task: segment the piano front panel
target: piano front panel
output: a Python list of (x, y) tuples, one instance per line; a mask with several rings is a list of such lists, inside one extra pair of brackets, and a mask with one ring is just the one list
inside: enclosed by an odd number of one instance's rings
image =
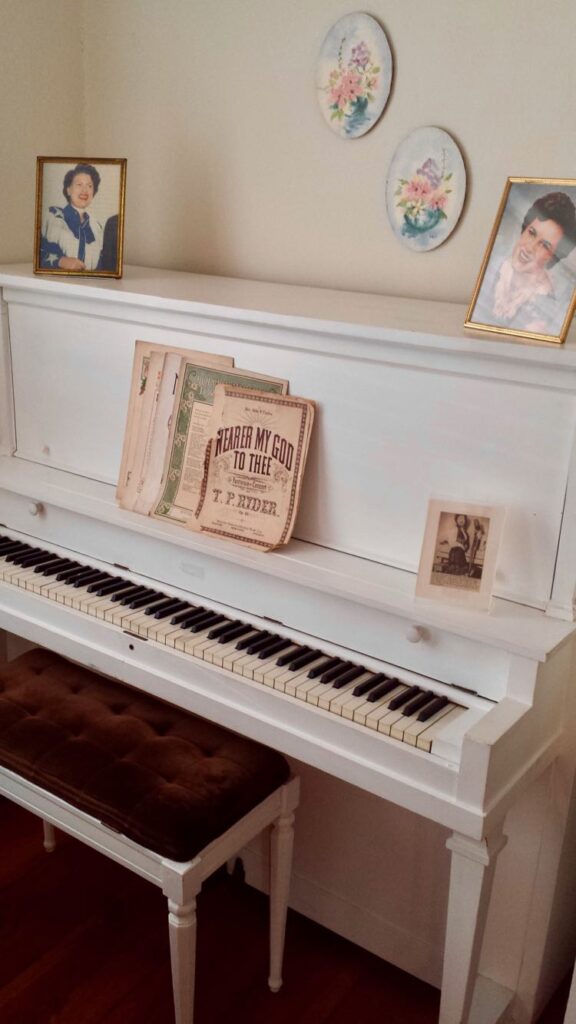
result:
[(549, 599), (554, 576), (558, 526), (561, 519), (576, 418), (576, 402), (572, 391), (540, 386), (539, 378), (518, 386), (507, 363), (495, 366), (486, 358), (480, 367), (463, 352), (459, 361), (437, 363), (430, 352), (406, 352), (384, 330), (377, 344), (360, 348), (360, 338), (319, 337), (303, 327), (298, 331), (226, 321), (214, 317), (186, 316), (169, 307), (111, 307), (92, 292), (83, 304), (73, 285), (41, 306), (11, 301), (10, 318), (18, 456), (51, 467), (68, 470), (113, 484), (117, 480), (135, 339), (141, 338), (233, 356), (237, 365), (290, 379), (290, 392), (314, 399), (319, 405), (295, 535), (304, 540), (412, 571), (417, 568), (429, 496), (442, 495), (505, 504), (508, 512), (495, 592), (542, 608)]

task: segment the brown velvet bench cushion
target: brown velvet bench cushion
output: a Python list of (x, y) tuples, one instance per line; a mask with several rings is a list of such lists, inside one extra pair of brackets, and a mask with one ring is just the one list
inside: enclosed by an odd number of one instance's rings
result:
[(277, 752), (131, 688), (103, 678), (48, 651), (36, 649), (0, 667), (0, 764), (147, 848), (174, 860), (187, 861), (286, 781), (290, 773), (286, 760)]

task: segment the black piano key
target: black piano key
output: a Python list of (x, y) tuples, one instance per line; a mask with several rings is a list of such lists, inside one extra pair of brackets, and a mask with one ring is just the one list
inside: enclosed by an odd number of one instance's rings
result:
[(12, 547), (4, 552), (3, 555), (6, 562), (13, 562), (14, 558), (23, 553), (30, 553), (34, 550), (31, 545), (26, 544), (22, 542), (16, 542)]
[(376, 702), (397, 688), (399, 684), (399, 680), (395, 678), (388, 678), (375, 688), (370, 691), (367, 697), (367, 702)]
[(251, 655), (260, 653), (264, 649), (272, 643), (280, 639), (277, 635), (269, 633), (267, 636), (260, 638), (254, 637), (245, 649), (247, 654)]
[(288, 669), (291, 671), (298, 671), (317, 659), (322, 656), (322, 652), (317, 649), (313, 649), (305, 648), (305, 650), (292, 659), (288, 661)]
[(190, 610), (182, 613), (174, 617), (171, 621), (172, 623), (177, 622), (182, 628), (186, 628), (209, 614), (209, 610), (201, 606), (191, 606)]
[(148, 587), (140, 585), (133, 585), (132, 587), (126, 590), (118, 592), (112, 595), (111, 600), (112, 601), (122, 606), (127, 606), (133, 600), (138, 597), (143, 596), (151, 592)]
[(225, 616), (221, 614), (213, 613), (205, 618), (203, 618), (198, 620), (188, 628), (193, 633), (198, 633), (210, 627), (219, 624), (225, 620)]
[(208, 634), (209, 639), (221, 640), (222, 636), (225, 639), (221, 642), (226, 642), (228, 638), (228, 634), (236, 629), (238, 626), (243, 625), (239, 620), (231, 620), (227, 619), (224, 623), (217, 626), (210, 630)]
[(31, 568), (36, 565), (47, 561), (51, 558), (51, 554), (44, 551), (30, 555), (20, 560), (19, 564), (20, 564), (22, 568)]
[(78, 563), (76, 566), (61, 571), (56, 574), (56, 580), (65, 583), (69, 583), (82, 574), (86, 572), (89, 567)]
[(276, 664), (281, 667), (287, 665), (298, 657), (306, 654), (310, 652), (310, 648), (302, 645), (297, 645), (292, 642), (292, 647), (297, 649), (284, 654), (277, 660)]
[(340, 665), (335, 665), (334, 668), (322, 673), (319, 681), (322, 683), (336, 683), (342, 674), (350, 669), (354, 668), (352, 662), (341, 662)]
[(179, 621), (180, 628), (187, 629), (199, 622), (203, 622), (205, 619), (213, 614), (211, 611), (203, 607), (197, 607), (195, 610), (188, 613), (183, 613), (183, 615), (174, 617)]
[(29, 545), (24, 546), (18, 543), (15, 543), (6, 547), (0, 552), (0, 556), (4, 561), (9, 562), (11, 561), (11, 556), (20, 552), (26, 548), (29, 550)]
[(332, 684), (334, 689), (340, 689), (364, 673), (365, 669), (361, 666), (353, 666), (341, 674)]
[(243, 650), (247, 649), (249, 645), (261, 639), (267, 639), (270, 635), (269, 631), (261, 630), (257, 630), (254, 634), (250, 636), (244, 637), (235, 644), (237, 650)]
[(90, 573), (82, 576), (74, 581), (73, 586), (78, 589), (82, 587), (86, 587), (91, 584), (102, 582), (109, 579), (109, 575), (102, 571), (94, 570)]
[(403, 716), (409, 716), (414, 714), (418, 711), (422, 709), (434, 698), (434, 694), (430, 691), (425, 691), (405, 705), (402, 712)]
[(253, 632), (253, 627), (248, 624), (239, 624), (239, 625), (223, 634), (218, 639), (218, 644), (224, 644), (229, 643), (249, 633)]
[[(312, 679), (321, 676), (326, 671), (341, 664), (341, 659), (335, 658), (330, 658), (326, 655), (326, 661), (312, 668), (308, 673), (308, 678)], [(319, 651), (319, 655), (323, 654)]]
[(102, 573), (102, 578), (101, 578), (90, 583), (87, 587), (87, 592), (99, 596), (101, 588), (109, 584), (117, 584), (121, 581), (121, 577), (114, 577), (107, 573)]
[(154, 609), (146, 610), (146, 615), (152, 615), (157, 619), (171, 615), (188, 607), (187, 602), (176, 598), (165, 598), (155, 605)]
[(370, 691), (380, 684), (387, 681), (389, 677), (382, 673), (376, 673), (366, 680), (356, 686), (353, 691), (353, 696), (362, 696)]
[(403, 706), (403, 705), (417, 696), (422, 692), (418, 686), (412, 686), (395, 697), (391, 699), (388, 706), (390, 710), (396, 710)]
[(292, 646), (292, 642), (290, 640), (283, 638), (279, 638), (274, 642), (261, 649), (258, 655), (259, 659), (263, 660), (266, 658), (271, 657), (282, 650), (285, 650), (287, 646)]
[(40, 575), (54, 575), (57, 571), (77, 565), (79, 563), (73, 563), (70, 559), (58, 556), (54, 556), (53, 560), (41, 564), (35, 567), (34, 572)]
[(20, 565), (23, 559), (33, 554), (40, 553), (41, 549), (36, 547), (32, 547), (28, 545), (22, 545), (21, 549), (12, 553), (5, 558), (6, 562), (17, 565)]
[(81, 581), (79, 585), (83, 585), (83, 581), (92, 579), (95, 571), (93, 567), (85, 566), (82, 571), (77, 572), (75, 575), (67, 578), (66, 583), (70, 585), (75, 585), (77, 581)]
[(189, 617), (199, 610), (196, 605), (189, 604), (185, 610), (176, 615), (172, 617), (170, 621), (172, 625), (180, 624), (184, 621)]
[(133, 600), (128, 602), (128, 608), (133, 609), (146, 608), (151, 605), (162, 599), (164, 595), (156, 591), (148, 591), (147, 593), (140, 596), (134, 596)]
[(420, 712), (417, 720), (421, 722), (427, 721), (435, 714), (442, 709), (449, 703), (449, 699), (443, 695), (434, 699), (431, 703), (426, 705)]
[(116, 579), (102, 585), (97, 585), (94, 593), (99, 596), (107, 596), (124, 591), (132, 586), (131, 582), (119, 577), (116, 578)]
[(11, 538), (5, 537), (0, 542), (0, 555), (2, 555), (6, 552), (16, 547), (22, 543)]

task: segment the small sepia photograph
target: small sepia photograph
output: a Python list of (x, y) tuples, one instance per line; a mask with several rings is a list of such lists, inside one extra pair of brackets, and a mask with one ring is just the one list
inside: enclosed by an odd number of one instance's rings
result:
[(430, 500), (416, 588), (416, 596), (433, 597), (453, 602), (472, 604), (480, 608), (488, 608), (491, 600), (497, 553), (499, 545), (503, 520), (503, 509), (498, 507), (457, 503), (450, 501)]
[(465, 322), (466, 327), (516, 336), (532, 340), (560, 343), (565, 340), (576, 305), (576, 179), (508, 178)]
[(70, 157), (37, 157), (34, 271), (38, 273), (73, 275), (88, 275), (120, 278), (122, 274), (126, 164), (126, 159)]

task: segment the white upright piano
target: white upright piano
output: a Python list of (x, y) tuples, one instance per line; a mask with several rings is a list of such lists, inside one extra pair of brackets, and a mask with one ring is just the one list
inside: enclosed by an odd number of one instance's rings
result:
[[(450, 867), (444, 943), (437, 954), (442, 976), (441, 1024), (531, 1022), (570, 963), (573, 904), (568, 867), (575, 843), (572, 822), (576, 549), (576, 345), (531, 345), (463, 331), (464, 308), (448, 304), (242, 281), (128, 267), (122, 280), (35, 277), (27, 266), (0, 267), (0, 623), (5, 657), (15, 636), (39, 644), (270, 745), (330, 780), (340, 780), (407, 815), (447, 830)], [(235, 357), (235, 365), (289, 379), (291, 393), (316, 400), (317, 414), (295, 537), (286, 548), (266, 555), (118, 509), (115, 499), (135, 340), (141, 339)], [(338, 702), (286, 681), (286, 672), (239, 668), (220, 657), (187, 656), (162, 640), (161, 632), (126, 619), (127, 628), (92, 613), (86, 585), (64, 600), (49, 576), (9, 570), (3, 550), (24, 543), (50, 561), (79, 564), (210, 612), (292, 642), (295, 651), (331, 660), (444, 698), (447, 710), (423, 740), (400, 727), (388, 735)], [(429, 497), (506, 506), (506, 518), (492, 609), (486, 613), (413, 596)], [(495, 865), (507, 839), (534, 852), (523, 867), (503, 898)], [(407, 828), (403, 860), (423, 899), (425, 848), (412, 849)], [(333, 835), (325, 856), (339, 856)], [(396, 961), (411, 970), (408, 951)], [(512, 950), (500, 957), (508, 931)]]

